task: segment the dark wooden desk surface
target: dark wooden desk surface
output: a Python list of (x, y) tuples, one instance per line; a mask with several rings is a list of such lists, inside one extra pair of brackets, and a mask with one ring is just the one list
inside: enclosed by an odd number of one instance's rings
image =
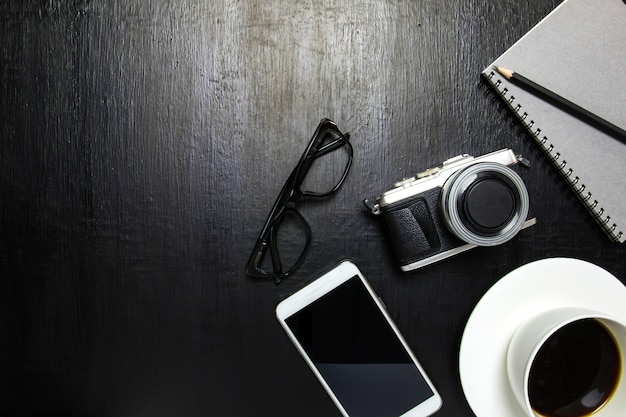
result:
[[(565, 256), (590, 260), (626, 280), (625, 247), (610, 243), (542, 154), (479, 79), (479, 72), (558, 4), (559, 0), (499, 1), (491, 0), (353, 1), (102, 1), (14, 0), (0, 4), (0, 138), (0, 416), (67, 416), (216, 415), (331, 416), (339, 413), (275, 321), (275, 304), (341, 258), (352, 258), (367, 275), (445, 399), (439, 416), (471, 416), (458, 376), (459, 345), (465, 322), (480, 297), (503, 275), (522, 264), (544, 257)], [(414, 273), (404, 274), (397, 269), (377, 220), (369, 217), (359, 202), (388, 189), (393, 182), (463, 152), (478, 155), (508, 146), (532, 160), (533, 167), (524, 174), (538, 224), (503, 246), (475, 250)], [(321, 117), (329, 117), (352, 136), (356, 161), (344, 187), (334, 198), (301, 207), (313, 230), (313, 248), (301, 270), (280, 286), (247, 278), (242, 268), (277, 193)]]

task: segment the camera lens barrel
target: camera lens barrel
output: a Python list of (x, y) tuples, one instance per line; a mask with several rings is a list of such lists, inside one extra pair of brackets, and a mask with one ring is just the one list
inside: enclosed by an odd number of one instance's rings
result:
[(441, 195), (441, 208), (444, 222), (451, 232), (459, 238), (467, 242), (481, 246), (493, 246), (501, 244), (513, 238), (523, 226), (528, 214), (529, 206), (529, 199), (527, 190), (523, 181), (515, 171), (505, 165), (493, 162), (484, 162), (471, 165), (454, 173), (444, 184)]

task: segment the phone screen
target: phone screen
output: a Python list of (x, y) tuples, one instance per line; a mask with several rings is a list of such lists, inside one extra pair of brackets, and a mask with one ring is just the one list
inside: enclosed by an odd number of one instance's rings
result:
[(346, 411), (351, 416), (399, 416), (433, 396), (433, 392), (363, 283), (356, 275), (286, 319), (286, 323)]

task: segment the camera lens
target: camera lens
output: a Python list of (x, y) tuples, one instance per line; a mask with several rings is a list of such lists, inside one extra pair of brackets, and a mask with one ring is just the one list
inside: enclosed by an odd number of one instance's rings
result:
[(483, 171), (475, 181), (468, 186), (463, 195), (462, 202), (462, 209), (461, 213), (472, 228), (485, 234), (496, 233), (509, 222), (514, 214), (516, 206), (516, 199), (508, 180), (491, 175), (485, 176)]
[(529, 205), (527, 190), (521, 178), (515, 172), (505, 165), (491, 162), (485, 162), (472, 165), (458, 171), (448, 179), (443, 188), (441, 196), (441, 207), (444, 220), (451, 232), (464, 241), (481, 246), (494, 246), (510, 240), (522, 227), (527, 217)]

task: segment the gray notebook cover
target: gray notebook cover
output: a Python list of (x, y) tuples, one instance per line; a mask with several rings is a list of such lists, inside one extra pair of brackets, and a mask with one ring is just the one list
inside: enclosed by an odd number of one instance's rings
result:
[(626, 51), (626, 4), (621, 0), (566, 0), (483, 71), (483, 75), (499, 93), (561, 172), (568, 183), (611, 239), (620, 242), (626, 241), (626, 143), (606, 134), (577, 118), (511, 83), (493, 69), (494, 65), (511, 69), (620, 127), (626, 129)]

